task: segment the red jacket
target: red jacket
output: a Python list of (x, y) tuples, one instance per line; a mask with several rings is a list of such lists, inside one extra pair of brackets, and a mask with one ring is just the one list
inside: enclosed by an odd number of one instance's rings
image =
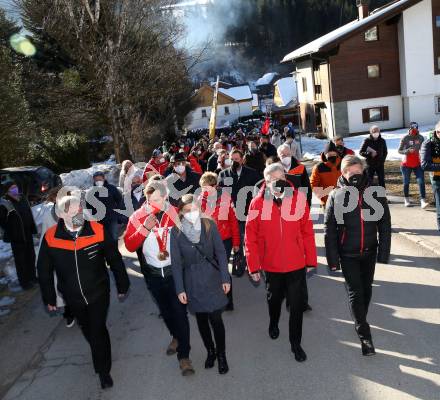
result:
[(216, 222), (222, 240), (232, 239), (232, 246), (236, 247), (240, 246), (240, 234), (238, 222), (234, 209), (232, 206), (232, 200), (230, 194), (226, 192), (223, 192), (216, 202), (214, 207), (209, 207), (208, 198), (205, 194), (199, 197), (202, 212), (209, 216)]
[(203, 171), (196, 157), (192, 155), (191, 155), (189, 156), (188, 157), (188, 161), (189, 159), (191, 169), (195, 172), (199, 174), (203, 174)]
[(143, 182), (147, 181), (147, 174), (150, 172), (154, 172), (159, 174), (163, 176), (169, 164), (166, 160), (165, 162), (160, 164), (158, 163), (152, 158), (148, 163), (145, 168), (143, 172)]
[[(147, 231), (143, 224), (148, 216), (151, 214), (147, 211), (145, 206), (141, 206), (140, 208), (133, 213), (129, 219), (128, 225), (126, 230), (124, 234), (124, 242), (126, 247), (129, 252), (134, 252), (138, 250), (143, 244), (147, 236)], [(178, 217), (178, 212), (174, 207), (170, 206), (170, 207), (164, 215), (160, 222), (160, 227), (166, 226), (170, 227), (175, 226), (175, 222)]]
[(278, 273), (285, 273), (309, 267), (317, 267), (317, 256), (313, 224), (309, 217), (310, 211), (304, 194), (295, 190), (292, 198), (284, 198), (281, 206), (277, 205), (272, 198), (264, 199), (265, 188), (264, 184), (257, 197), (253, 199), (250, 205), (245, 235), (245, 249), (249, 272), (254, 273), (261, 270)]

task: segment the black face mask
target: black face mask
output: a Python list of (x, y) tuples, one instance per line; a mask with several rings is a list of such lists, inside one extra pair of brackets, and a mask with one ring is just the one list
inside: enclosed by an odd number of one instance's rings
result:
[(273, 188), (276, 188), (279, 193), (283, 194), (286, 188), (290, 186), (287, 181), (283, 180), (278, 180), (274, 183), (273, 184)]
[(352, 175), (348, 180), (349, 184), (355, 187), (359, 187), (362, 182), (363, 178), (363, 175), (361, 174), (354, 174), (356, 175)]
[(239, 162), (235, 161), (233, 161), (232, 164), (232, 170), (236, 171), (240, 169), (241, 165)]
[(327, 158), (330, 163), (335, 164), (336, 164), (337, 158), (337, 156), (332, 156)]

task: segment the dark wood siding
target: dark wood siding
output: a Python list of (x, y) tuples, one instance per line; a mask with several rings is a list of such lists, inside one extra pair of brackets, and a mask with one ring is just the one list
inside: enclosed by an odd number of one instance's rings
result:
[[(393, 23), (383, 23), (378, 26), (379, 41), (365, 42), (364, 33), (359, 34), (341, 43), (337, 55), (330, 57), (330, 65), (333, 101), (337, 102), (389, 96), (401, 94), (400, 81), (399, 58), (398, 42), (397, 21), (396, 18)], [(380, 64), (380, 78), (368, 78), (367, 65)]]
[(432, 14), (433, 36), (434, 58), (434, 72), (436, 76), (440, 74), (439, 64), (438, 60), (440, 56), (440, 27), (437, 27), (436, 20), (437, 16), (440, 17), (440, 0), (432, 0)]

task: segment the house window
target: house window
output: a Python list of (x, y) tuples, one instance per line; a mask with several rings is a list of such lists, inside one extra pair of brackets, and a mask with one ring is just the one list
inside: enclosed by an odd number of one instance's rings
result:
[(321, 95), (322, 93), (322, 89), (321, 85), (315, 85), (315, 94), (317, 95)]
[(374, 107), (370, 108), (362, 109), (362, 117), (363, 123), (368, 123), (384, 121), (388, 121), (389, 119), (389, 108), (388, 106), (385, 106), (381, 107)]
[(225, 115), (229, 115), (230, 113), (229, 107), (225, 106), (227, 107), (224, 107), (224, 111)]
[(207, 118), (207, 113), (206, 109), (203, 109), (201, 110), (202, 114), (202, 118)]
[(303, 76), (302, 81), (303, 92), (307, 92), (307, 79), (304, 77)]
[(435, 112), (436, 114), (440, 114), (440, 96), (436, 96), (438, 97), (435, 97)]
[(376, 26), (370, 29), (365, 32), (365, 41), (367, 42), (378, 41), (378, 27)]
[(439, 28), (440, 28), (440, 16), (436, 16), (436, 27)]
[(380, 76), (380, 66), (379, 64), (375, 64), (373, 65), (369, 65), (367, 66), (368, 78), (379, 78)]

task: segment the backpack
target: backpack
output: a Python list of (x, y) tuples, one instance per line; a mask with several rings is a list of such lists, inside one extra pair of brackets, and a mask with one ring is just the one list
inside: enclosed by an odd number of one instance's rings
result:
[[(2, 198), (0, 198), (0, 207), (5, 207), (7, 212), (6, 217), (7, 219), (9, 215), (14, 209), (13, 205), (9, 200)], [(0, 240), (3, 241), (4, 241), (5, 235), (5, 231), (3, 227), (1, 225), (0, 227)]]

